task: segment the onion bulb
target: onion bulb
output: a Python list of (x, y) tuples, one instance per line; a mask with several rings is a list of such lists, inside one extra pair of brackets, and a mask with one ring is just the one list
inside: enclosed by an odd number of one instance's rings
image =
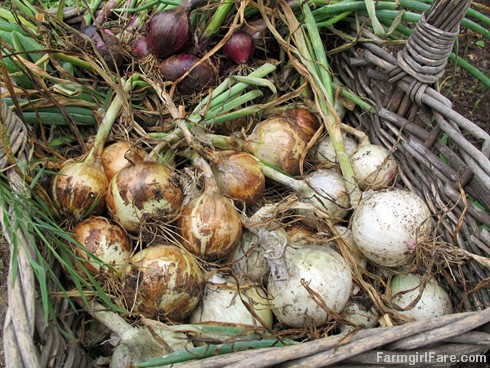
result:
[[(246, 287), (238, 286), (234, 279), (216, 274), (206, 283), (206, 285), (203, 297), (199, 305), (191, 315), (189, 319), (190, 323), (214, 322), (253, 326), (263, 326), (270, 329), (273, 323), (273, 315), (270, 309), (268, 298), (265, 292), (260, 286), (248, 285)], [(247, 304), (260, 319), (260, 321), (248, 310), (244, 302)]]
[[(338, 163), (336, 152), (333, 146), (332, 140), (329, 135), (325, 135), (320, 138), (312, 148), (312, 156), (315, 163), (321, 165), (326, 165), (330, 166)], [(358, 143), (352, 138), (346, 134), (342, 134), (344, 144), (346, 152), (348, 157), (352, 156), (358, 148)]]
[(223, 51), (227, 58), (237, 64), (246, 64), (253, 54), (255, 47), (254, 43), (254, 39), (247, 33), (241, 30), (236, 30), (228, 40), (223, 47)]
[(186, 73), (190, 70), (188, 75), (178, 82), (176, 89), (181, 95), (190, 95), (201, 92), (205, 89), (216, 85), (218, 78), (218, 72), (215, 66), (210, 61), (201, 61), (201, 59), (191, 54), (177, 54), (165, 59), (160, 63), (159, 70), (163, 78), (173, 82), (179, 80)]
[(379, 313), (372, 307), (370, 308), (363, 305), (362, 303), (358, 302), (351, 301), (348, 306), (344, 309), (342, 313), (342, 317), (351, 324), (341, 323), (340, 328), (341, 332), (349, 332), (359, 328), (372, 328), (378, 326)]
[(354, 175), (361, 190), (366, 190), (368, 189), (377, 190), (385, 188), (393, 182), (397, 172), (397, 165), (395, 160), (391, 156), (389, 151), (382, 146), (370, 144), (359, 147), (357, 151), (350, 157), (350, 159)]
[(105, 207), (104, 197), (106, 193), (108, 185), (108, 180), (104, 172), (100, 158), (96, 158), (80, 161), (68, 160), (64, 164), (58, 174), (54, 176), (51, 182), (51, 192), (53, 200), (61, 215), (67, 218), (82, 219), (92, 213), (97, 214), (103, 211)]
[[(267, 288), (273, 312), (280, 321), (292, 327), (303, 328), (312, 324), (316, 326), (324, 325), (330, 318), (327, 312), (314, 300), (319, 297), (319, 303), (323, 303), (330, 309), (337, 313), (341, 312), (350, 298), (352, 286), (352, 278), (348, 263), (336, 252), (328, 247), (311, 245), (307, 246), (286, 246), (284, 255), (289, 276), (289, 280), (280, 280), (270, 279)], [(305, 285), (315, 293), (316, 297), (308, 291)]]
[(317, 130), (320, 128), (320, 124), (319, 120), (316, 115), (312, 113), (309, 109), (297, 107), (289, 108), (283, 111), (280, 116), (284, 117), (290, 120), (292, 124), (297, 125), (302, 130), (304, 140), (307, 142), (312, 139)]
[(190, 17), (190, 13), (193, 8), (198, 5), (199, 1), (191, 1), (185, 0), (180, 5), (175, 8), (162, 10), (151, 16), (146, 25), (147, 33), (147, 40), (148, 46), (153, 54), (162, 59), (185, 51), (192, 45), (192, 27)]
[[(308, 174), (305, 178), (306, 187), (301, 187), (299, 192), (301, 200), (309, 202), (329, 216), (334, 222), (342, 219), (348, 214), (350, 206), (349, 196), (342, 176), (332, 169), (321, 169)], [(297, 213), (304, 216), (303, 223), (313, 228), (322, 228), (322, 223), (315, 214), (313, 210), (296, 209)]]
[(225, 151), (219, 151), (211, 152), (208, 156), (211, 162), (211, 166), (219, 189), (226, 195), (233, 199), (240, 200), (249, 203), (254, 203), (260, 196), (263, 192), (265, 187), (265, 178), (260, 164), (250, 153), (229, 150)]
[(245, 150), (251, 153), (260, 160), (273, 165), (290, 174), (295, 175), (299, 173), (299, 168), (300, 160), (306, 148), (307, 142), (304, 138), (304, 134), (300, 127), (293, 125), (287, 118), (281, 117), (273, 117), (260, 122), (254, 129), (244, 146)]
[(264, 255), (264, 249), (261, 245), (258, 237), (248, 230), (244, 230), (241, 238), (237, 245), (229, 257), (229, 262), (235, 272), (241, 280), (247, 280), (260, 283), (267, 280), (270, 270), (267, 260)]
[(296, 244), (294, 245), (303, 244), (311, 244), (313, 236), (314, 236), (314, 232), (308, 228), (304, 226), (298, 225), (294, 225), (286, 230), (290, 240), (290, 244)]
[(72, 232), (73, 238), (85, 248), (85, 250), (73, 244), (72, 248), (76, 256), (88, 260), (82, 263), (88, 271), (94, 276), (98, 275), (102, 270), (107, 271), (109, 267), (105, 266), (101, 269), (101, 264), (90, 257), (88, 252), (100, 259), (104, 263), (118, 271), (127, 265), (132, 251), (131, 242), (125, 231), (119, 226), (105, 217), (97, 216), (92, 216), (77, 225)]
[(222, 259), (228, 255), (236, 245), (242, 234), (242, 229), (241, 220), (232, 200), (223, 195), (218, 188), (210, 168), (201, 159), (200, 162), (208, 169), (205, 173), (205, 182), (204, 189), (201, 193), (186, 204), (183, 208), (177, 223), (178, 228), (183, 240), (182, 245), (189, 251), (194, 254), (207, 260), (215, 260)]
[(148, 318), (162, 317), (177, 322), (181, 321), (189, 315), (197, 306), (201, 298), (204, 287), (204, 279), (200, 267), (191, 255), (177, 247), (170, 245), (154, 245), (141, 250), (132, 257), (124, 275), (124, 296), (128, 310), (141, 314)]
[(419, 243), (429, 240), (433, 229), (430, 210), (422, 199), (414, 193), (406, 190), (396, 189), (391, 189), (383, 191), (376, 192), (361, 200), (352, 217), (352, 231), (354, 240), (363, 254), (371, 261), (382, 266), (393, 267), (407, 265), (412, 261), (415, 255), (415, 250)]
[[(437, 317), (448, 314), (452, 314), (453, 310), (451, 300), (448, 294), (439, 284), (436, 280), (432, 278), (428, 281), (423, 290), (419, 300), (411, 307), (400, 312), (403, 315), (412, 319), (420, 320)], [(393, 277), (390, 284), (390, 291), (393, 298), (392, 302), (403, 309), (407, 308), (411, 303), (417, 299), (420, 294), (421, 278), (416, 274), (412, 274), (402, 275), (400, 274)]]
[(183, 193), (181, 188), (174, 178), (171, 170), (165, 165), (150, 161), (139, 161), (118, 171), (111, 180), (106, 196), (107, 207), (113, 219), (130, 232), (137, 232), (146, 221), (168, 221), (178, 214), (183, 202)]
[(124, 141), (120, 140), (113, 143), (104, 148), (101, 155), (102, 164), (108, 180), (110, 181), (116, 172), (129, 165), (130, 163), (126, 157), (130, 158), (131, 161), (140, 161), (147, 155), (142, 149), (135, 147), (128, 141)]

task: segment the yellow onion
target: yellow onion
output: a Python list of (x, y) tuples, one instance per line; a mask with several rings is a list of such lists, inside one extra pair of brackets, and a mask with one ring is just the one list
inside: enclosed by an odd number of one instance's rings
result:
[(100, 158), (78, 161), (70, 160), (65, 163), (57, 175), (54, 176), (51, 182), (51, 195), (61, 215), (67, 218), (83, 219), (91, 213), (97, 214), (103, 211), (105, 207), (104, 197), (107, 191), (108, 181), (103, 169)]
[(272, 117), (261, 122), (256, 126), (244, 145), (244, 149), (252, 154), (259, 159), (269, 164), (271, 164), (283, 170), (292, 175), (299, 174), (299, 166), (301, 157), (305, 150), (308, 140), (305, 139), (303, 130), (298, 126), (292, 124), (288, 118), (280, 117)]
[(301, 128), (304, 138), (304, 140), (308, 142), (313, 137), (316, 132), (320, 127), (320, 122), (316, 115), (309, 110), (305, 108), (296, 107), (294, 108), (290, 108), (283, 111), (280, 116), (284, 117), (288, 119), (294, 124)]
[(308, 228), (304, 226), (299, 225), (295, 225), (290, 227), (289, 227), (286, 231), (289, 237), (291, 245), (292, 244), (311, 244), (311, 240), (315, 233)]
[(142, 149), (135, 147), (128, 141), (124, 141), (120, 140), (113, 143), (104, 148), (101, 155), (102, 164), (108, 180), (110, 181), (116, 172), (129, 165), (130, 163), (126, 157), (128, 157), (132, 161), (139, 161), (145, 157), (146, 153)]
[(139, 313), (149, 318), (161, 317), (176, 322), (181, 321), (189, 315), (197, 306), (202, 296), (204, 285), (204, 279), (199, 265), (191, 255), (175, 246), (169, 245), (155, 245), (146, 248), (135, 254), (131, 259), (124, 275), (124, 297), (128, 309), (135, 313)]
[(207, 164), (200, 160), (201, 166), (204, 165), (209, 170), (205, 172), (205, 181), (204, 190), (197, 196), (185, 205), (177, 222), (180, 233), (183, 239), (182, 244), (188, 251), (207, 260), (215, 260), (224, 258), (233, 250), (241, 236), (242, 232), (241, 220), (232, 200), (223, 195), (220, 191), (215, 181), (211, 170)]
[(226, 195), (234, 199), (243, 201), (249, 203), (254, 203), (260, 196), (263, 192), (265, 187), (265, 177), (263, 171), (259, 162), (249, 153), (228, 150), (226, 151), (218, 151), (210, 153), (208, 157), (212, 162), (211, 166), (219, 189)]
[[(273, 315), (269, 305), (267, 294), (260, 286), (255, 285), (239, 286), (234, 279), (217, 274), (215, 274), (206, 284), (203, 297), (199, 305), (191, 315), (189, 319), (190, 323), (214, 322), (253, 326), (263, 326), (270, 329), (273, 324)], [(246, 303), (260, 319), (260, 322), (249, 310), (244, 303)]]
[(180, 212), (183, 201), (183, 192), (173, 176), (171, 169), (164, 165), (153, 161), (139, 161), (118, 171), (111, 180), (106, 197), (107, 207), (113, 219), (130, 232), (137, 232), (144, 223), (155, 221), (169, 221)]
[[(131, 243), (130, 239), (124, 230), (115, 223), (104, 217), (100, 216), (92, 216), (77, 225), (72, 232), (73, 238), (79, 242), (85, 249), (81, 249), (79, 246), (71, 245), (75, 255), (88, 260), (82, 263), (88, 271), (94, 276), (101, 272), (101, 266), (99, 262), (90, 257), (89, 253), (95, 256), (118, 271), (127, 265), (132, 251)], [(102, 269), (107, 270), (107, 266)]]

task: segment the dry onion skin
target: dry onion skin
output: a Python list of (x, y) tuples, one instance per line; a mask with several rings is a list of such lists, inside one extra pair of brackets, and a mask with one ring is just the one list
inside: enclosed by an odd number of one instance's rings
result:
[(408, 308), (411, 303), (416, 300), (420, 293), (419, 288), (421, 284), (421, 278), (416, 274), (409, 274), (405, 275), (397, 275), (393, 277), (390, 286), (391, 297), (393, 297), (392, 302), (404, 310), (399, 313), (414, 320), (422, 320), (437, 317), (444, 315), (453, 313), (453, 308), (449, 294), (439, 284), (435, 279), (430, 279), (425, 286), (418, 302), (413, 307)]
[(132, 145), (132, 143), (128, 141), (117, 141), (104, 148), (101, 155), (102, 164), (106, 175), (109, 182), (115, 174), (123, 168), (129, 165), (130, 163), (126, 157), (129, 154), (131, 161), (139, 161), (143, 159), (147, 154), (141, 149)]
[(411, 191), (398, 189), (390, 189), (382, 191), (375, 192), (362, 199), (359, 205), (354, 212), (352, 219), (352, 234), (355, 242), (362, 253), (372, 262), (378, 265), (389, 267), (394, 267), (408, 265), (413, 261), (418, 244), (429, 241), (433, 230), (433, 224), (431, 220), (431, 213), (428, 207), (420, 197)]
[[(245, 287), (238, 287), (235, 281), (230, 278), (215, 274), (206, 284), (204, 295), (199, 305), (191, 315), (189, 319), (190, 323), (216, 322), (221, 323), (229, 323), (238, 325), (257, 326), (263, 326), (269, 329), (273, 326), (273, 315), (269, 305), (268, 297), (264, 290), (259, 286), (255, 285), (248, 285)], [(245, 301), (249, 306), (260, 319), (260, 322), (247, 308), (244, 303)]]
[(177, 322), (181, 321), (191, 314), (201, 299), (204, 287), (204, 279), (200, 268), (193, 256), (177, 247), (172, 245), (154, 245), (146, 248), (135, 254), (131, 259), (124, 275), (124, 296), (128, 310), (141, 314), (148, 318), (162, 317)]
[(350, 158), (351, 163), (354, 175), (361, 190), (366, 190), (370, 189), (375, 190), (383, 189), (389, 186), (395, 179), (398, 169), (396, 162), (388, 150), (381, 146), (377, 145), (369, 144), (360, 147)]
[[(92, 216), (77, 225), (72, 232), (74, 239), (78, 241), (87, 251), (95, 256), (115, 270), (119, 271), (126, 266), (131, 256), (132, 248), (130, 239), (125, 231), (120, 226), (106, 218), (101, 216)], [(90, 256), (82, 249), (79, 246), (73, 245), (71, 247), (75, 255), (88, 260), (82, 263), (88, 271), (94, 276), (98, 275), (103, 270), (109, 272), (110, 268), (106, 266), (101, 270), (101, 265), (93, 260), (89, 260)], [(83, 271), (79, 270), (81, 275)]]
[[(328, 167), (334, 165), (338, 163), (337, 156), (331, 139), (329, 135), (325, 135), (320, 138), (313, 147), (311, 155), (315, 164), (324, 165)], [(358, 148), (358, 142), (346, 134), (342, 134), (344, 144), (346, 152), (348, 157), (351, 157), (355, 153)]]
[(219, 260), (224, 258), (229, 255), (241, 237), (242, 233), (242, 227), (241, 220), (232, 200), (224, 196), (219, 190), (215, 183), (206, 182), (204, 190), (183, 207), (182, 211), (178, 219), (177, 224), (182, 239), (182, 245), (190, 252), (206, 260)]
[(288, 119), (295, 125), (301, 128), (303, 135), (305, 141), (307, 142), (311, 140), (316, 132), (320, 127), (320, 122), (316, 115), (308, 109), (299, 107), (285, 109), (280, 116), (284, 117)]
[(229, 257), (229, 262), (240, 280), (257, 282), (261, 283), (267, 280), (270, 272), (269, 265), (265, 256), (264, 255), (264, 249), (261, 245), (258, 237), (248, 230), (245, 229), (240, 240)]
[(328, 322), (330, 318), (329, 314), (314, 299), (302, 282), (303, 282), (321, 298), (320, 303), (323, 303), (336, 313), (341, 312), (349, 300), (353, 283), (350, 269), (346, 261), (336, 252), (329, 247), (312, 245), (304, 246), (287, 246), (285, 250), (285, 258), (289, 280), (278, 280), (270, 279), (267, 288), (273, 312), (280, 321), (292, 327), (303, 328), (310, 325), (321, 326)]
[(106, 197), (107, 207), (113, 219), (130, 232), (138, 232), (144, 223), (154, 221), (171, 221), (180, 211), (184, 198), (180, 185), (175, 179), (172, 171), (166, 165), (151, 161), (141, 161), (124, 168), (117, 172), (110, 182)]
[(378, 324), (379, 314), (374, 307), (367, 308), (362, 304), (358, 302), (350, 302), (348, 306), (342, 311), (342, 317), (350, 324), (344, 323), (340, 323), (340, 331), (345, 333), (353, 331), (360, 328), (375, 328)]
[(107, 191), (108, 181), (99, 158), (95, 158), (89, 162), (83, 161), (80, 162), (72, 160), (65, 162), (62, 168), (52, 179), (50, 188), (52, 197), (61, 215), (67, 218), (82, 219), (91, 214), (100, 214), (105, 208), (105, 204), (104, 197)]
[(269, 164), (273, 165), (290, 174), (295, 175), (299, 173), (299, 168), (300, 160), (306, 148), (307, 142), (304, 137), (304, 134), (301, 128), (292, 124), (289, 119), (282, 117), (273, 117), (260, 122), (254, 129), (244, 146), (245, 150), (251, 153), (259, 159)]
[(213, 172), (218, 186), (221, 192), (233, 199), (240, 200), (249, 203), (253, 203), (257, 201), (262, 194), (265, 188), (265, 177), (260, 164), (253, 156), (248, 153), (229, 150), (210, 153), (211, 167)]

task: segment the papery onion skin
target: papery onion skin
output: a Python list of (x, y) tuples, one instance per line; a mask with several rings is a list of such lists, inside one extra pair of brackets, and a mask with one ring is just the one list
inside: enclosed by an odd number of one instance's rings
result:
[(213, 157), (211, 166), (218, 186), (221, 192), (233, 199), (240, 200), (248, 203), (252, 203), (256, 202), (263, 192), (265, 188), (265, 177), (260, 164), (253, 156), (248, 153), (229, 150), (225, 151), (217, 152)]
[(229, 262), (240, 280), (262, 283), (267, 280), (270, 272), (270, 269), (266, 258), (264, 254), (264, 250), (261, 246), (258, 237), (248, 230), (245, 229), (240, 240), (229, 257)]
[(373, 307), (367, 308), (362, 304), (358, 302), (351, 301), (348, 306), (344, 309), (342, 313), (342, 317), (352, 324), (346, 324), (342, 323), (340, 326), (340, 331), (345, 333), (354, 331), (360, 328), (375, 328), (378, 324), (379, 314)]
[(316, 115), (308, 109), (299, 107), (286, 109), (282, 112), (281, 116), (288, 118), (294, 124), (301, 128), (304, 135), (304, 140), (307, 141), (311, 140), (316, 132), (320, 127), (320, 122)]
[[(349, 212), (350, 206), (350, 201), (345, 182), (342, 176), (332, 169), (320, 169), (312, 172), (305, 177), (305, 180), (312, 189), (316, 192), (314, 196), (308, 197), (301, 195), (302, 200), (307, 200), (323, 211), (332, 221), (336, 222), (346, 217)], [(306, 210), (298, 209), (297, 213), (306, 217), (301, 221), (313, 229), (321, 229), (323, 225), (321, 221), (312, 210)]]
[[(73, 238), (79, 242), (89, 252), (118, 271), (127, 265), (132, 251), (131, 240), (123, 229), (118, 225), (106, 218), (101, 216), (92, 216), (77, 225), (72, 232)], [(94, 277), (101, 272), (101, 268), (99, 264), (90, 259), (89, 255), (83, 250), (72, 244), (71, 248), (78, 257), (87, 259), (89, 261), (83, 263), (85, 267)], [(79, 274), (83, 275), (83, 271), (79, 270)]]
[(260, 122), (254, 129), (244, 146), (245, 150), (251, 153), (259, 159), (269, 164), (271, 164), (292, 175), (297, 175), (300, 170), (300, 160), (306, 148), (307, 142), (304, 138), (301, 128), (290, 123), (289, 119), (281, 117), (273, 117)]
[(169, 245), (154, 245), (146, 248), (137, 253), (130, 259), (130, 263), (124, 275), (124, 295), (127, 308), (134, 313), (140, 313), (149, 319), (158, 317), (168, 319), (175, 322), (179, 322), (186, 318), (197, 306), (202, 296), (204, 287), (204, 279), (200, 267), (191, 255), (175, 246)]
[[(312, 159), (316, 165), (327, 165), (329, 166), (337, 164), (338, 162), (335, 150), (332, 143), (330, 136), (326, 135), (318, 140), (312, 149), (311, 153)], [(352, 138), (346, 134), (342, 134), (345, 148), (348, 157), (352, 156), (358, 148), (358, 143)]]
[(372, 262), (379, 265), (389, 267), (403, 266), (411, 263), (415, 256), (415, 251), (419, 243), (428, 241), (432, 235), (433, 225), (429, 208), (421, 198), (411, 191), (398, 189), (390, 189), (373, 193), (362, 199), (359, 205), (353, 213), (352, 222), (352, 231), (354, 240), (363, 254)]
[(106, 175), (109, 182), (115, 174), (123, 168), (129, 165), (130, 161), (127, 160), (125, 156), (129, 156), (132, 162), (141, 161), (147, 154), (141, 149), (132, 145), (130, 141), (124, 141), (120, 140), (122, 141), (117, 141), (105, 147), (101, 155), (102, 164)]
[(143, 224), (148, 221), (155, 221), (168, 222), (179, 213), (183, 202), (183, 193), (178, 182), (174, 178), (172, 171), (165, 165), (150, 161), (141, 161), (124, 168), (117, 172), (110, 182), (106, 197), (107, 207), (113, 219), (130, 232), (138, 232)]
[(223, 51), (227, 58), (231, 60), (237, 64), (243, 64), (247, 63), (252, 56), (255, 49), (254, 39), (247, 33), (241, 30), (236, 30), (233, 34), (228, 40), (223, 47)]
[(290, 278), (286, 285), (279, 283), (271, 278), (268, 284), (267, 291), (270, 297), (273, 312), (279, 320), (292, 327), (303, 328), (312, 323), (316, 326), (323, 326), (330, 318), (327, 312), (314, 301), (307, 289), (303, 286), (302, 281), (308, 284), (309, 288), (316, 292), (322, 300), (329, 308), (338, 313), (342, 311), (350, 298), (352, 287), (352, 279), (351, 272), (347, 263), (338, 253), (328, 247), (312, 245), (308, 246), (287, 246), (285, 253), (288, 271)]
[[(416, 320), (420, 320), (429, 319), (453, 313), (453, 308), (449, 294), (443, 289), (435, 279), (431, 279), (427, 283), (420, 299), (413, 308), (399, 312), (407, 317)], [(419, 296), (419, 286), (421, 283), (421, 278), (415, 274), (400, 275), (393, 276), (390, 286), (390, 291), (393, 298), (392, 302), (398, 306), (404, 309)], [(405, 293), (394, 295), (403, 291), (408, 291)]]
[(233, 249), (236, 245), (242, 234), (242, 228), (240, 216), (235, 208), (232, 200), (226, 197), (217, 189), (209, 191), (205, 190), (199, 195), (191, 200), (183, 209), (177, 223), (180, 233), (183, 239), (182, 244), (188, 251), (206, 260), (217, 260), (225, 258)]
[(217, 70), (213, 64), (207, 61), (200, 62), (201, 59), (191, 54), (176, 54), (164, 60), (160, 63), (159, 70), (163, 78), (169, 81), (176, 81), (191, 69), (190, 73), (180, 81), (177, 83), (176, 90), (182, 95), (191, 95), (202, 92), (204, 89), (215, 86), (217, 84), (218, 78)]
[(242, 299), (249, 305), (260, 318), (266, 328), (272, 328), (273, 322), (273, 315), (269, 305), (268, 297), (264, 290), (259, 286), (253, 285), (238, 288), (235, 281), (227, 277), (216, 274), (207, 282), (203, 297), (199, 305), (190, 316), (189, 322), (193, 324), (208, 322), (229, 323), (239, 325), (256, 326), (261, 327), (262, 323), (253, 316), (241, 300)]
[(104, 197), (107, 191), (108, 185), (108, 181), (99, 158), (98, 158), (91, 164), (85, 162), (67, 161), (55, 177), (53, 177), (50, 188), (52, 197), (61, 215), (67, 218), (74, 219), (82, 219), (86, 217), (90, 214), (100, 214), (105, 208), (105, 204)]
[(151, 16), (147, 24), (147, 40), (148, 46), (152, 53), (158, 57), (163, 59), (176, 54), (186, 51), (192, 44), (192, 29), (189, 14), (189, 10), (185, 7), (177, 7), (173, 9), (163, 10)]
[(359, 147), (357, 151), (350, 157), (352, 168), (354, 172), (354, 175), (361, 190), (365, 190), (369, 189), (376, 190), (383, 189), (389, 186), (395, 179), (397, 172), (397, 164), (393, 157), (391, 157), (390, 152), (382, 146), (369, 144)]

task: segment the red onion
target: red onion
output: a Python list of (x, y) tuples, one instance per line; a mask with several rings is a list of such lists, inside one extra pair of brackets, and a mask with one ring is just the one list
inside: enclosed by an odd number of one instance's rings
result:
[(108, 29), (104, 29), (100, 32), (95, 26), (91, 25), (81, 29), (80, 32), (88, 36), (91, 40), (95, 42), (96, 49), (101, 55), (104, 61), (110, 69), (114, 70), (122, 64), (123, 60), (123, 50), (121, 45), (117, 37)]
[(148, 45), (148, 42), (146, 37), (142, 37), (135, 41), (133, 47), (135, 54), (138, 59), (143, 59), (151, 54), (151, 51)]
[(161, 62), (159, 69), (161, 74), (166, 80), (175, 81), (180, 78), (192, 68), (192, 71), (182, 80), (178, 82), (176, 89), (182, 95), (189, 95), (201, 92), (206, 88), (216, 85), (218, 74), (216, 68), (208, 61), (199, 62), (199, 58), (191, 54), (178, 54), (170, 57)]
[(231, 60), (237, 64), (244, 64), (250, 59), (253, 54), (255, 47), (253, 38), (247, 33), (243, 31), (238, 30), (231, 36), (223, 47), (223, 51), (227, 58)]
[(147, 24), (147, 39), (149, 48), (153, 54), (162, 59), (185, 51), (192, 45), (192, 28), (190, 18), (190, 12), (195, 8), (201, 4), (204, 0), (184, 0), (178, 7), (167, 10), (163, 10), (153, 15), (149, 20)]

